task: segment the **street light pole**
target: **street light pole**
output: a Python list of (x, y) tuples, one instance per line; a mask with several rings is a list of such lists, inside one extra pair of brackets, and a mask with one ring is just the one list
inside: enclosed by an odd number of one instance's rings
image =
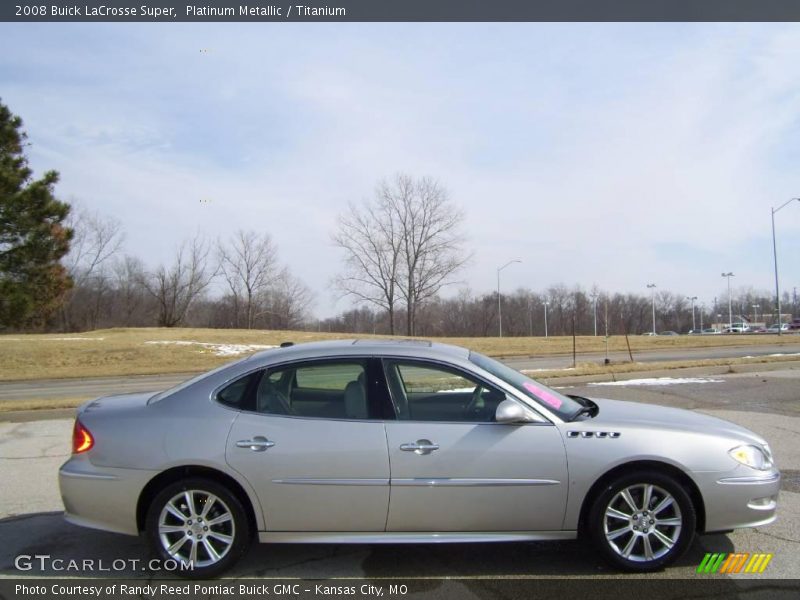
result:
[(697, 296), (694, 296), (690, 297), (686, 297), (691, 301), (692, 319), (692, 329), (694, 332), (695, 328), (695, 302), (698, 298)]
[(547, 307), (549, 306), (549, 302), (545, 300), (544, 305), (544, 324), (545, 336), (547, 339), (548, 335), (547, 314)]
[(597, 335), (597, 302), (598, 294), (595, 292), (591, 294), (591, 298), (593, 299), (594, 333), (595, 338)]
[(721, 276), (727, 278), (728, 286), (728, 293), (729, 315), (729, 321), (728, 326), (731, 330), (733, 326), (732, 315), (732, 302), (730, 284), (730, 278), (736, 275), (731, 272), (726, 273), (722, 273)]
[(783, 208), (793, 201), (796, 200), (800, 201), (800, 198), (792, 198), (777, 208), (771, 208), (772, 231), (774, 263), (776, 297), (776, 302), (778, 313), (778, 336), (782, 335), (781, 306), (778, 272), (775, 226), (775, 213)]
[(647, 284), (647, 288), (652, 290), (651, 294), (652, 298), (652, 332), (654, 336), (656, 334), (656, 330), (655, 307), (655, 292), (656, 284), (652, 283), (651, 284)]
[(753, 304), (752, 306), (754, 309), (754, 323), (758, 322), (758, 310), (760, 307), (760, 305), (758, 304)]
[(510, 265), (514, 263), (520, 263), (521, 261), (517, 259), (514, 259), (501, 266), (497, 268), (497, 283), (498, 305), (498, 315), (499, 337), (502, 337), (502, 311), (501, 306), (500, 283), (500, 272), (504, 269)]

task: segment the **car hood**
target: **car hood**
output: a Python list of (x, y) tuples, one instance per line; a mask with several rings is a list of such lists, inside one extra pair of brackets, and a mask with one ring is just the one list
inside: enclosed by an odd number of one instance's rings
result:
[(634, 402), (597, 398), (590, 399), (599, 406), (599, 413), (590, 421), (605, 424), (650, 427), (662, 429), (666, 428), (678, 431), (701, 433), (725, 434), (749, 443), (765, 444), (766, 442), (762, 437), (745, 428), (725, 420), (688, 410)]

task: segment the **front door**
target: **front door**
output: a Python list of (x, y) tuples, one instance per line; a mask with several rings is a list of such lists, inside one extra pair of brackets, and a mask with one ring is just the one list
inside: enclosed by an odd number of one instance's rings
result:
[(554, 426), (545, 423), (501, 424), (494, 422), (494, 412), (498, 403), (506, 398), (505, 394), (465, 372), (431, 363), (393, 359), (384, 361), (386, 377), (399, 420), (386, 422), (391, 468), (391, 493), (387, 531), (451, 531), (476, 532), (557, 530), (561, 528), (567, 497), (568, 481), (565, 449), (560, 434)]
[(389, 495), (389, 469), (384, 422), (373, 418), (374, 414), (368, 391), (372, 386), (368, 384), (369, 361), (357, 359), (317, 361), (285, 365), (266, 371), (255, 387), (254, 411), (241, 412), (232, 426), (226, 447), (226, 461), (249, 481), (258, 494), (268, 531), (383, 531), (386, 523)]

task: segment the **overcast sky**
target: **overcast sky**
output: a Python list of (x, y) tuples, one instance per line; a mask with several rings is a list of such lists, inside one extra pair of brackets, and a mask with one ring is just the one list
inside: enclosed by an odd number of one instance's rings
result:
[[(503, 289), (526, 287), (539, 291), (556, 282), (611, 291), (647, 293), (647, 282), (710, 302), (726, 288), (721, 271), (734, 271), (733, 285), (774, 290), (769, 208), (800, 194), (800, 27), (794, 24), (104, 24), (0, 24), (0, 99), (25, 120), (33, 169), (60, 171), (59, 195), (121, 220), (127, 233), (125, 249), (152, 266), (169, 258), (178, 242), (197, 233), (225, 237), (240, 228), (270, 232), (283, 259), (317, 294), (316, 313), (327, 317), (350, 306), (332, 297), (327, 283), (340, 267), (340, 254), (329, 241), (337, 216), (351, 202), (370, 197), (377, 181), (399, 171), (438, 178), (466, 213), (466, 232), (475, 257), (461, 278), (479, 293), (494, 290), (497, 266), (516, 258), (524, 261), (503, 271)], [(782, 288), (800, 287), (800, 206), (797, 202), (777, 214), (778, 249)]]

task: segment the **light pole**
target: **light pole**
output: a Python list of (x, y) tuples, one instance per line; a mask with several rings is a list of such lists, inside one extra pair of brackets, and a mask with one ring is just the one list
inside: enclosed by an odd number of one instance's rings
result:
[(758, 310), (760, 307), (760, 305), (758, 304), (753, 304), (752, 307), (754, 310), (754, 323), (758, 322)]
[(548, 335), (547, 314), (547, 307), (549, 306), (549, 302), (545, 300), (544, 305), (544, 324), (545, 336), (547, 339)]
[(703, 322), (704, 304), (701, 304), (699, 308), (700, 308), (699, 315), (700, 313), (700, 329), (701, 335), (703, 332)]
[(652, 298), (652, 332), (654, 336), (656, 333), (655, 307), (655, 292), (656, 284), (652, 283), (651, 284), (647, 284), (647, 288), (652, 290), (651, 294)]
[(597, 302), (598, 294), (595, 292), (593, 292), (590, 297), (593, 299), (593, 306), (594, 328), (594, 336), (597, 337)]
[(732, 302), (730, 284), (730, 278), (736, 275), (731, 272), (726, 273), (722, 273), (721, 276), (727, 278), (728, 286), (728, 293), (729, 315), (729, 321), (728, 326), (731, 330), (733, 326), (732, 315)]
[(695, 307), (694, 303), (698, 298), (697, 296), (693, 296), (691, 297), (687, 297), (685, 298), (691, 301), (692, 319), (692, 329), (694, 332), (695, 328)]
[(497, 268), (497, 282), (498, 304), (498, 315), (499, 337), (502, 337), (502, 315), (501, 306), (500, 283), (500, 272), (504, 269), (510, 265), (514, 263), (521, 263), (521, 260), (514, 259), (501, 266)]
[(772, 231), (773, 244), (774, 266), (775, 278), (776, 302), (778, 313), (778, 335), (782, 335), (781, 328), (781, 304), (778, 273), (777, 254), (776, 246), (775, 223), (774, 214), (795, 200), (800, 201), (800, 198), (792, 198), (776, 209), (771, 207)]
[(528, 309), (529, 307), (529, 333), (530, 337), (533, 337), (533, 299), (529, 297)]

